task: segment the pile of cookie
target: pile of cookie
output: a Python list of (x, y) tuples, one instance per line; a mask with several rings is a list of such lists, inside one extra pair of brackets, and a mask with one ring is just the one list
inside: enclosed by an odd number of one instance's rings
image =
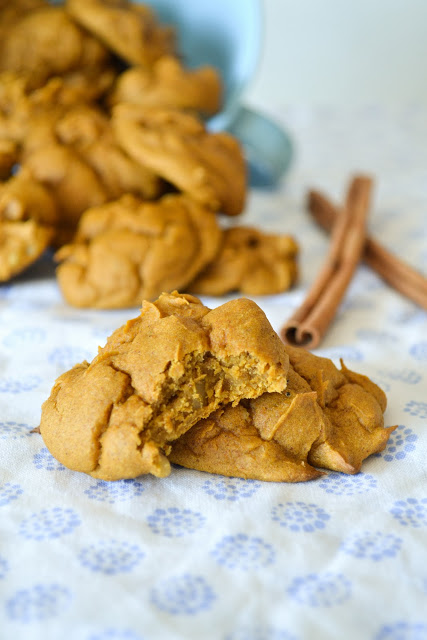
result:
[(189, 468), (231, 476), (271, 481), (296, 482), (310, 480), (323, 474), (318, 467), (352, 474), (358, 472), (365, 457), (383, 449), (394, 427), (384, 428), (385, 395), (379, 387), (363, 375), (351, 371), (341, 364), (341, 371), (328, 359), (315, 356), (302, 349), (284, 345), (257, 304), (246, 298), (233, 300), (210, 311), (196, 297), (175, 293), (161, 295), (156, 302), (144, 302), (140, 315), (115, 331), (93, 361), (80, 363), (59, 377), (42, 408), (40, 432), (50, 452), (67, 467), (107, 481), (134, 477), (149, 473), (161, 478), (170, 474), (172, 462)]
[(222, 85), (218, 72), (209, 66), (193, 70), (186, 68), (179, 58), (174, 30), (159, 23), (151, 8), (125, 0), (68, 0), (61, 6), (49, 5), (46, 0), (0, 0), (0, 281), (6, 281), (32, 264), (49, 246), (56, 249), (58, 281), (66, 301), (78, 307), (108, 308), (138, 306), (143, 299), (155, 299), (162, 291), (185, 290), (201, 294), (220, 295), (237, 290), (250, 295), (283, 292), (295, 282), (297, 246), (292, 237), (272, 235), (246, 226), (222, 230), (217, 215), (236, 216), (244, 210), (246, 194), (246, 169), (244, 155), (238, 141), (226, 133), (208, 133), (203, 120), (221, 109)]

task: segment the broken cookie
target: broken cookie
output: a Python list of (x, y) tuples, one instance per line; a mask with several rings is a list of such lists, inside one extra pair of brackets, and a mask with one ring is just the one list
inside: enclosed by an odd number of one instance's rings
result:
[(170, 461), (185, 467), (224, 475), (262, 480), (295, 482), (309, 480), (321, 474), (313, 467), (318, 467), (353, 474), (358, 472), (364, 459), (384, 448), (394, 427), (384, 428), (383, 412), (386, 406), (386, 398), (381, 389), (366, 377), (350, 371), (343, 366), (340, 372), (329, 359), (318, 357), (302, 349), (284, 346), (290, 358), (287, 387), (283, 393), (267, 393), (254, 400), (244, 400), (236, 407), (225, 407), (206, 419), (199, 422), (175, 442), (169, 455)]
[(237, 404), (242, 398), (255, 398), (267, 391), (280, 392), (285, 388), (288, 359), (282, 343), (271, 327), (264, 313), (254, 302), (246, 299), (234, 300), (210, 311), (197, 298), (176, 293), (163, 295), (154, 303), (144, 302), (140, 315), (113, 333), (92, 363), (79, 364), (59, 377), (42, 409), (40, 431), (47, 447), (56, 458), (70, 468), (107, 480), (136, 477), (144, 472), (163, 477), (170, 473), (170, 465), (166, 455), (170, 450), (170, 444), (199, 421), (226, 404)]
[(74, 243), (63, 247), (57, 252), (56, 257), (61, 263), (57, 271), (58, 280), (64, 296), (69, 303), (79, 307), (112, 308), (139, 306), (144, 299), (149, 300), (155, 298), (163, 292), (185, 287), (199, 270), (212, 260), (220, 241), (220, 233), (215, 214), (183, 195), (168, 195), (153, 203), (144, 202), (130, 195), (125, 195), (121, 199), (87, 211), (81, 218)]
[(118, 143), (125, 149), (128, 154), (201, 204), (217, 211), (230, 215), (238, 215), (243, 210), (246, 193), (246, 168), (242, 150), (237, 140), (227, 133), (209, 133), (196, 117), (178, 110), (167, 109), (145, 108), (132, 104), (119, 104), (113, 110), (112, 123)]
[(288, 290), (295, 282), (297, 275), (296, 259), (298, 251), (298, 246), (292, 237), (287, 235), (268, 234), (251, 227), (234, 227), (224, 231), (220, 249), (216, 257), (194, 281), (188, 289), (197, 294), (219, 296), (235, 291), (248, 295), (258, 295), (275, 294)]
[(227, 476), (278, 482), (301, 482), (318, 477), (323, 474), (308, 463), (308, 455), (313, 443), (319, 438), (322, 426), (319, 407), (316, 402), (316, 394), (289, 368), (286, 391), (282, 393), (267, 393), (254, 400), (243, 400), (236, 406), (228, 405), (198, 423), (172, 444), (171, 452), (168, 457), (170, 461), (185, 467)]

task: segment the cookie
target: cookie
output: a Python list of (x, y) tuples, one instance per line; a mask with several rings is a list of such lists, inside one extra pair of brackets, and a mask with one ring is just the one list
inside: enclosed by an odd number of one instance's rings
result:
[(148, 6), (126, 0), (67, 0), (65, 4), (66, 9), (75, 21), (94, 35), (118, 56), (128, 63), (136, 65), (151, 66), (161, 55), (174, 53), (175, 43), (174, 31), (170, 27), (160, 25), (153, 11)]
[(297, 267), (296, 260), (298, 252), (298, 246), (293, 238), (287, 235), (268, 234), (252, 227), (237, 227), (224, 230), (221, 246), (217, 256), (195, 280), (188, 289), (197, 294), (219, 296), (235, 291), (251, 296), (273, 294), (280, 293), (289, 289), (295, 282), (297, 275)]
[(147, 168), (128, 156), (125, 151), (117, 145), (113, 135), (108, 116), (95, 106), (80, 104), (69, 109), (58, 121), (55, 127), (55, 133), (61, 143), (74, 148), (82, 159), (92, 168), (100, 179), (107, 192), (109, 200), (115, 199), (126, 193), (131, 193), (150, 200), (159, 196), (163, 188), (160, 178)]
[(309, 461), (316, 466), (352, 474), (358, 472), (365, 458), (384, 449), (391, 433), (396, 427), (385, 428), (383, 415), (387, 402), (384, 392), (366, 376), (347, 369), (341, 361), (341, 371), (329, 359), (316, 356), (303, 349), (287, 346), (285, 348), (296, 372), (305, 379), (316, 393), (324, 415), (324, 425), (322, 436), (310, 452)]
[(114, 105), (120, 103), (131, 103), (146, 107), (169, 108), (193, 111), (206, 115), (212, 115), (220, 110), (222, 98), (222, 83), (218, 72), (212, 66), (206, 66), (195, 69), (186, 69), (179, 60), (170, 56), (164, 56), (154, 63), (151, 68), (136, 67), (128, 69), (120, 75), (109, 98), (109, 104)]
[(302, 349), (284, 346), (290, 358), (287, 387), (283, 393), (267, 393), (254, 400), (243, 400), (238, 406), (221, 409), (208, 418), (199, 422), (173, 444), (169, 457), (170, 461), (185, 467), (230, 476), (262, 480), (295, 482), (309, 480), (320, 475), (314, 466), (350, 474), (358, 473), (364, 458), (383, 450), (394, 427), (384, 428), (383, 413), (386, 407), (386, 398), (381, 389), (366, 377), (348, 370), (343, 364), (340, 372), (329, 359), (318, 357)]
[(220, 231), (214, 214), (185, 196), (179, 195), (168, 195), (153, 203), (144, 202), (128, 194), (118, 200), (87, 211), (80, 221), (75, 243), (61, 248), (56, 256), (61, 263), (57, 271), (58, 281), (64, 296), (69, 303), (78, 307), (113, 308), (139, 306), (144, 299), (154, 299), (163, 292), (185, 287), (199, 270), (212, 259), (216, 252), (220, 239)]
[(0, 4), (0, 43), (3, 42), (8, 32), (15, 23), (30, 12), (47, 6), (48, 4), (46, 0), (13, 0), (13, 3), (9, 0), (3, 0)]
[(116, 68), (110, 64), (103, 64), (95, 66), (87, 67), (66, 72), (60, 76), (63, 84), (62, 95), (62, 101), (73, 105), (78, 102), (90, 103), (102, 99), (111, 89), (118, 75)]
[(237, 215), (243, 210), (246, 193), (246, 169), (242, 150), (237, 140), (227, 133), (209, 133), (198, 119), (190, 114), (175, 110), (145, 108), (130, 104), (119, 104), (113, 110), (112, 124), (116, 134), (117, 142), (133, 157), (195, 200), (215, 211), (220, 211), (228, 215)]
[(206, 419), (200, 421), (187, 432), (172, 444), (169, 460), (184, 467), (234, 477), (276, 482), (299, 482), (315, 479), (323, 474), (308, 463), (308, 454), (312, 445), (320, 437), (322, 425), (320, 417), (320, 410), (316, 402), (316, 394), (304, 386), (292, 370), (289, 369), (286, 391), (282, 393), (267, 393), (254, 400), (244, 400), (234, 407), (230, 405), (217, 411)]
[(4, 282), (21, 272), (38, 259), (49, 245), (52, 239), (57, 218), (56, 204), (47, 190), (22, 171), (4, 183), (0, 185), (0, 281)]
[(0, 44), (0, 70), (5, 70), (29, 73), (32, 88), (41, 87), (48, 78), (79, 68), (97, 66), (109, 60), (109, 54), (106, 48), (96, 39), (78, 27), (68, 16), (62, 7), (47, 6), (27, 13), (13, 23)]
[(210, 311), (197, 298), (176, 293), (163, 295), (154, 303), (144, 302), (140, 315), (115, 331), (90, 365), (85, 361), (59, 377), (42, 409), (40, 431), (46, 445), (53, 455), (67, 467), (106, 480), (135, 477), (146, 472), (162, 477), (170, 473), (170, 465), (165, 453), (169, 453), (171, 443), (195, 424), (225, 404), (235, 404), (243, 398), (254, 398), (267, 391), (280, 392), (285, 388), (288, 360), (283, 345), (260, 308), (248, 299), (234, 300)]
[(45, 186), (53, 196), (58, 206), (58, 215), (57, 232), (55, 244), (59, 245), (69, 241), (73, 236), (82, 213), (89, 208), (102, 204), (108, 200), (108, 191), (93, 169), (71, 148), (56, 143), (42, 146), (28, 155), (23, 165), (35, 180)]

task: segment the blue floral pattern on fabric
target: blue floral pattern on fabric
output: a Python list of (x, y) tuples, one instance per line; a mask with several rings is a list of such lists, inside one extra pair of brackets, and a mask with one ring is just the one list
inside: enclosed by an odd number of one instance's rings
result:
[(355, 475), (350, 475), (350, 476), (337, 472), (333, 472), (320, 479), (318, 486), (327, 493), (338, 495), (344, 495), (349, 496), (362, 494), (377, 487), (377, 481), (373, 475), (360, 472)]
[(283, 630), (269, 626), (255, 625), (257, 626), (248, 626), (240, 628), (225, 636), (224, 640), (297, 640), (296, 636), (285, 630)]
[(345, 553), (361, 559), (367, 559), (375, 561), (379, 561), (390, 558), (395, 557), (400, 550), (402, 543), (402, 539), (391, 533), (385, 533), (377, 531), (371, 532), (365, 531), (360, 533), (358, 532), (354, 533), (341, 543), (340, 549)]
[(423, 362), (427, 361), (427, 342), (422, 342), (415, 344), (413, 344), (409, 351), (410, 355), (414, 357), (417, 361)]
[(330, 515), (325, 512), (323, 508), (311, 503), (306, 503), (300, 501), (296, 502), (287, 502), (284, 504), (280, 503), (272, 509), (272, 520), (279, 523), (281, 527), (284, 527), (296, 532), (315, 532), (313, 531), (324, 529), (328, 520), (330, 519)]
[(61, 614), (70, 604), (72, 597), (67, 587), (53, 583), (55, 584), (37, 584), (32, 587), (20, 590), (15, 593), (13, 597), (6, 602), (6, 611), (9, 618), (22, 623), (29, 623), (35, 621), (44, 621), (55, 617)]
[(142, 636), (139, 635), (128, 629), (119, 629), (111, 627), (90, 635), (86, 640), (143, 640)]
[(422, 381), (423, 377), (420, 373), (411, 369), (405, 368), (404, 369), (386, 370), (382, 370), (378, 373), (383, 376), (395, 381), (399, 381), (409, 385), (415, 385)]
[(52, 456), (47, 448), (43, 447), (38, 453), (34, 454), (33, 458), (33, 462), (34, 466), (38, 469), (42, 469), (48, 471), (63, 471), (67, 468), (59, 462)]
[(382, 330), (380, 330), (369, 328), (364, 329), (360, 329), (356, 332), (356, 336), (362, 340), (365, 340), (371, 342), (385, 344), (392, 344), (396, 339), (395, 335)]
[(223, 537), (212, 552), (213, 556), (219, 564), (231, 569), (238, 569), (246, 571), (254, 569), (259, 569), (273, 564), (275, 560), (275, 552), (271, 544), (265, 542), (262, 538), (240, 533), (234, 536), (228, 535)]
[(150, 598), (153, 605), (160, 610), (172, 615), (194, 615), (211, 609), (216, 598), (214, 591), (202, 576), (185, 573), (185, 574), (172, 577), (162, 581), (152, 589)]
[(101, 480), (98, 481), (83, 492), (89, 499), (110, 504), (131, 500), (141, 495), (145, 489), (142, 482), (132, 479), (127, 479), (113, 482), (109, 482)]
[(27, 438), (30, 434), (31, 428), (28, 424), (24, 423), (19, 423), (12, 421), (5, 422), (0, 422), (0, 439), (10, 439), (15, 440)]
[(405, 405), (404, 411), (408, 413), (412, 416), (418, 417), (424, 420), (427, 419), (427, 402), (422, 402), (411, 400)]
[(193, 511), (189, 509), (180, 509), (176, 507), (165, 509), (156, 509), (152, 514), (147, 517), (147, 522), (153, 533), (162, 535), (168, 537), (181, 537), (187, 534), (192, 534), (203, 526), (206, 520), (204, 516), (198, 512)]
[(25, 539), (33, 539), (38, 541), (57, 538), (69, 533), (73, 532), (75, 528), (82, 523), (77, 513), (71, 508), (54, 507), (34, 513), (23, 521), (20, 526), (19, 532)]
[(415, 622), (399, 621), (394, 623), (390, 623), (383, 626), (373, 640), (425, 640), (427, 637), (427, 623), (421, 622)]
[(238, 478), (213, 478), (205, 481), (202, 487), (206, 494), (211, 496), (218, 500), (224, 500), (234, 502), (238, 501), (243, 498), (249, 498), (260, 489), (262, 485), (259, 481), (251, 480), (245, 480)]
[(41, 379), (39, 376), (33, 375), (25, 375), (19, 378), (12, 378), (0, 379), (0, 393), (8, 393), (17, 394), (34, 390), (40, 385)]
[(343, 346), (341, 347), (333, 347), (326, 349), (319, 349), (316, 351), (316, 355), (329, 358), (329, 359), (336, 360), (342, 359), (346, 362), (348, 360), (358, 362), (363, 361), (364, 357), (363, 353), (358, 349), (354, 347), (350, 346)]
[(389, 439), (385, 451), (376, 454), (377, 457), (382, 457), (385, 461), (390, 462), (394, 460), (402, 460), (406, 458), (408, 454), (414, 452), (416, 448), (416, 444), (418, 440), (418, 436), (414, 433), (412, 429), (403, 425), (399, 425), (397, 429), (392, 433)]
[(46, 338), (46, 331), (39, 327), (22, 327), (24, 328), (15, 329), (3, 338), (3, 343), (6, 347), (13, 348), (19, 347), (25, 345), (30, 345), (44, 342)]
[(313, 607), (329, 607), (342, 604), (350, 598), (352, 589), (350, 581), (341, 573), (328, 572), (321, 574), (312, 573), (304, 576), (295, 578), (288, 590), (290, 597), (299, 603)]
[(427, 526), (427, 497), (419, 500), (415, 498), (408, 498), (405, 500), (400, 500), (395, 502), (393, 508), (389, 511), (401, 525), (417, 528)]
[(0, 487), (0, 506), (6, 505), (15, 500), (21, 495), (23, 494), (23, 490), (20, 484), (8, 482), (1, 486)]
[(76, 347), (64, 346), (56, 348), (49, 353), (48, 358), (49, 363), (58, 365), (61, 369), (67, 370), (71, 368), (76, 364), (86, 360), (90, 361), (94, 355), (88, 351)]
[(0, 556), (0, 579), (3, 579), (7, 573), (9, 568), (9, 566), (7, 560), (2, 556)]
[(108, 575), (113, 575), (132, 571), (140, 562), (145, 555), (139, 546), (126, 541), (118, 541), (113, 539), (108, 541), (102, 540), (94, 544), (90, 544), (82, 549), (79, 554), (79, 559), (82, 565), (94, 572), (99, 572)]

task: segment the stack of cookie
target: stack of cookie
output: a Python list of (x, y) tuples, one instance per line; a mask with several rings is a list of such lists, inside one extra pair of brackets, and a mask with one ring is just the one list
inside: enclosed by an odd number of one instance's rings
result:
[(49, 246), (57, 248), (58, 280), (66, 300), (75, 306), (105, 308), (139, 306), (143, 298), (151, 299), (176, 288), (217, 296), (237, 289), (249, 295), (275, 293), (286, 290), (295, 282), (297, 246), (292, 237), (267, 235), (256, 229), (238, 227), (225, 231), (219, 226), (217, 214), (236, 216), (244, 210), (246, 193), (246, 165), (240, 144), (227, 133), (208, 133), (202, 120), (221, 109), (221, 80), (214, 68), (186, 69), (177, 56), (174, 29), (160, 24), (150, 8), (124, 0), (67, 0), (63, 6), (51, 6), (44, 0), (17, 0), (13, 4), (0, 2), (0, 181), (0, 250), (3, 256), (0, 279), (4, 281), (25, 269)]
[(285, 346), (270, 325), (263, 311), (250, 299), (237, 299), (211, 310), (194, 297), (175, 293), (162, 295), (156, 302), (144, 302), (140, 315), (115, 331), (91, 363), (83, 362), (59, 377), (42, 409), (40, 432), (50, 452), (67, 467), (106, 480), (133, 478), (148, 472), (162, 478), (170, 474), (170, 461), (189, 468), (226, 475), (272, 481), (298, 482), (313, 479), (323, 474), (316, 467), (355, 474), (367, 456), (383, 449), (394, 427), (384, 428), (383, 414), (387, 400), (381, 389), (366, 377), (348, 370), (343, 364), (339, 371), (330, 360), (317, 357), (302, 349)]

